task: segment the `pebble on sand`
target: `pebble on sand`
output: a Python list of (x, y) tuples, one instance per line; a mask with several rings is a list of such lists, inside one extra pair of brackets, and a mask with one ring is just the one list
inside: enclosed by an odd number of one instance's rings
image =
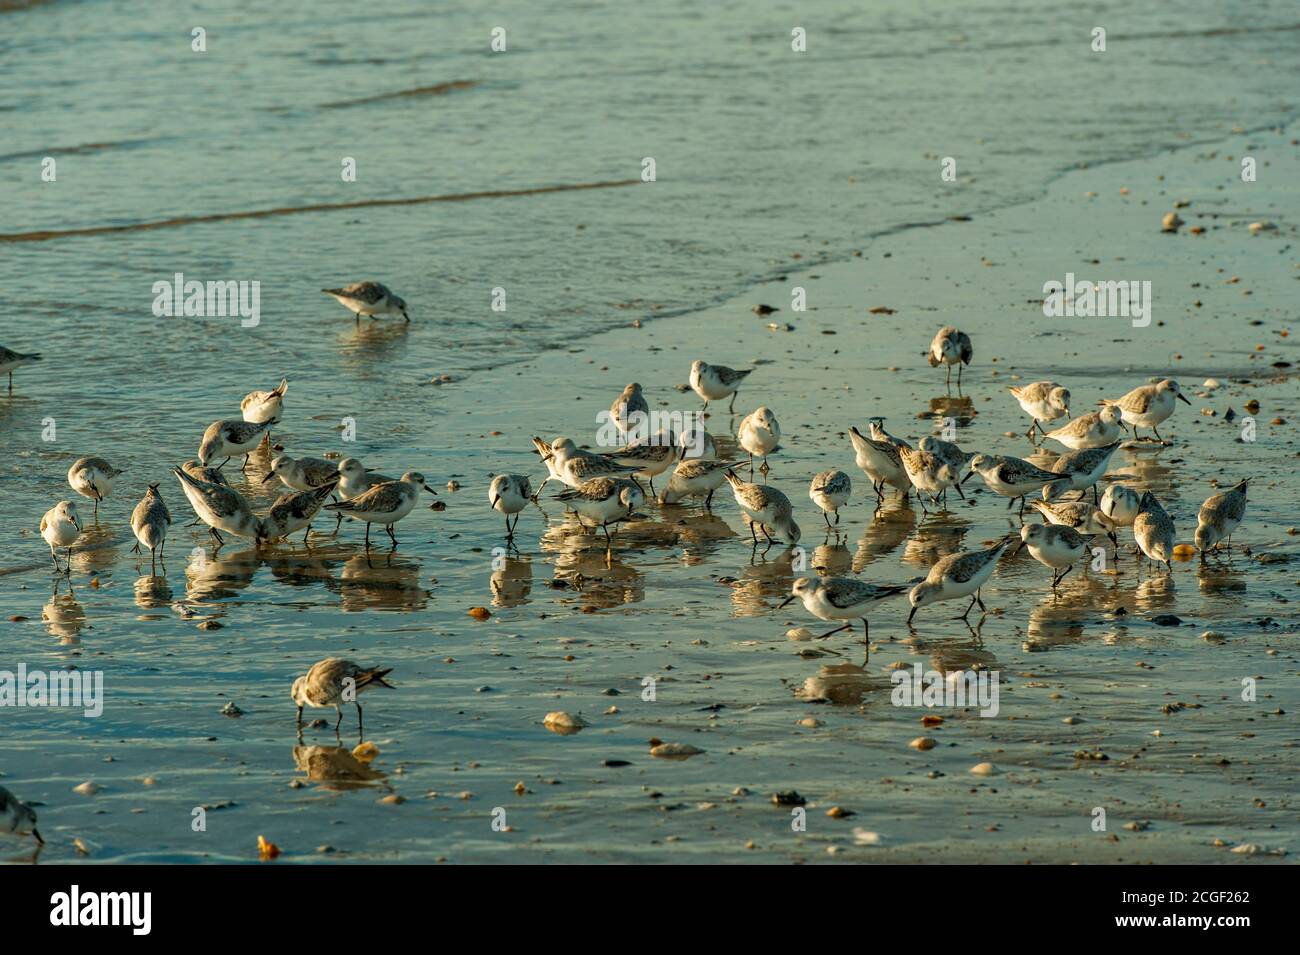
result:
[(695, 755), (701, 754), (705, 751), (687, 743), (659, 743), (650, 749), (650, 756), (668, 759), (685, 759)]
[(467, 612), (468, 615), (477, 620), (482, 621), (489, 619), (492, 615), (485, 607), (478, 606), (470, 608)]
[(934, 748), (937, 744), (933, 738), (926, 736), (921, 736), (910, 741), (909, 746), (920, 751), (927, 751)]
[(992, 776), (998, 774), (997, 768), (990, 762), (982, 762), (972, 767), (969, 771), (971, 774), (981, 776)]
[(100, 791), (101, 787), (95, 782), (88, 780), (79, 785), (74, 787), (73, 791), (79, 794), (89, 796), (94, 795)]

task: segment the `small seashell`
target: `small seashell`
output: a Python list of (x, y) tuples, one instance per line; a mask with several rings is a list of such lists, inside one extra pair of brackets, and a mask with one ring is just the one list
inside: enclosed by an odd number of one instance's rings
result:
[(546, 728), (559, 735), (573, 735), (590, 724), (580, 716), (563, 711), (554, 711), (546, 714), (542, 723)]
[(79, 794), (89, 796), (94, 795), (100, 791), (101, 787), (94, 782), (88, 780), (79, 785), (74, 787), (73, 791)]
[(792, 628), (786, 632), (787, 639), (793, 641), (808, 641), (813, 639), (812, 631), (805, 627)]
[(1184, 543), (1175, 546), (1173, 550), (1173, 556), (1175, 560), (1182, 561), (1189, 561), (1196, 552), (1194, 546)]
[(828, 817), (836, 819), (847, 818), (857, 814), (852, 810), (843, 808), (839, 806), (833, 806), (825, 813)]
[(280, 855), (281, 851), (279, 847), (273, 843), (265, 839), (264, 836), (259, 834), (257, 843), (258, 847), (259, 856), (262, 861), (268, 861), (274, 859)]
[(809, 717), (804, 717), (797, 721), (797, 725), (810, 728), (820, 727), (823, 723), (814, 717), (808, 716)]
[(969, 771), (971, 774), (981, 776), (990, 776), (997, 775), (998, 771), (994, 765), (990, 762), (982, 762), (972, 767)]
[(921, 736), (910, 741), (909, 746), (919, 751), (927, 751), (934, 748), (937, 744), (933, 738), (925, 736)]
[(364, 741), (356, 746), (352, 751), (352, 756), (362, 763), (368, 763), (374, 760), (379, 754), (379, 749), (372, 741)]
[(680, 743), (659, 743), (650, 749), (650, 756), (668, 759), (685, 759), (695, 755), (701, 754), (705, 751), (690, 744)]
[(381, 798), (380, 803), (392, 805), (400, 805), (406, 801), (405, 797), (398, 794), (389, 794)]
[(468, 615), (477, 620), (482, 621), (489, 619), (492, 615), (485, 607), (478, 606), (470, 608), (467, 612)]

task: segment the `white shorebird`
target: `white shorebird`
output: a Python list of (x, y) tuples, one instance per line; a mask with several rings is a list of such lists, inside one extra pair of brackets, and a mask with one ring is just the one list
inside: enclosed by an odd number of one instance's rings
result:
[(921, 503), (922, 509), (928, 513), (921, 492), (930, 497), (933, 504), (938, 505), (941, 494), (945, 494), (947, 489), (951, 487), (964, 499), (957, 470), (932, 453), (903, 448), (899, 451), (907, 476), (917, 492), (917, 500)]
[(839, 470), (829, 470), (817, 474), (810, 483), (809, 497), (821, 510), (828, 528), (832, 526), (828, 514), (836, 513), (835, 525), (840, 522), (839, 509), (848, 502), (851, 492), (851, 480), (847, 474)]
[(68, 481), (73, 490), (79, 494), (94, 501), (94, 516), (97, 517), (98, 503), (110, 494), (116, 478), (123, 472), (109, 464), (105, 459), (93, 456), (85, 456), (75, 461), (68, 470)]
[(183, 492), (191, 504), (198, 518), (208, 525), (212, 536), (217, 540), (219, 545), (225, 542), (219, 531), (225, 531), (240, 537), (257, 539), (262, 529), (262, 520), (256, 516), (247, 500), (233, 488), (196, 479), (179, 467), (172, 469), (180, 482)]
[(678, 436), (678, 443), (683, 449), (683, 459), (692, 460), (714, 461), (718, 460), (718, 451), (713, 437), (701, 423), (689, 427)]
[(1114, 483), (1108, 485), (1099, 502), (1099, 509), (1117, 526), (1133, 526), (1140, 508), (1140, 495), (1135, 489), (1122, 484)]
[(692, 363), (689, 381), (691, 388), (705, 401), (704, 408), (707, 409), (709, 402), (731, 396), (728, 412), (734, 412), (735, 396), (743, 380), (751, 373), (753, 369), (739, 370), (719, 365), (711, 365), (701, 360), (696, 360)]
[(972, 452), (963, 451), (956, 443), (947, 441), (930, 435), (921, 438), (917, 446), (918, 450), (931, 454), (944, 463), (952, 467), (953, 471), (960, 476), (976, 455)]
[(337, 463), (326, 459), (313, 457), (293, 458), (287, 455), (279, 455), (272, 461), (270, 471), (263, 479), (263, 484), (277, 478), (287, 487), (296, 491), (309, 491), (340, 480), (339, 467)]
[(886, 442), (901, 450), (905, 448), (911, 449), (912, 445), (904, 439), (898, 438), (886, 431), (883, 424), (885, 418), (877, 416), (869, 419), (869, 435), (873, 440)]
[(1249, 479), (1241, 481), (1230, 489), (1210, 496), (1201, 507), (1198, 513), (1198, 524), (1195, 534), (1195, 541), (1203, 562), (1208, 549), (1218, 550), (1221, 542), (1226, 541), (1231, 550), (1231, 536), (1243, 520), (1246, 506)]
[(325, 505), (326, 509), (333, 510), (355, 520), (366, 522), (365, 546), (368, 551), (370, 545), (369, 536), (371, 524), (378, 524), (384, 527), (396, 548), (398, 542), (391, 528), (413, 510), (418, 500), (419, 491), (424, 490), (431, 494), (436, 494), (426, 483), (424, 476), (418, 472), (411, 471), (404, 474), (400, 480), (377, 485), (352, 499)]
[[(513, 539), (514, 529), (519, 519), (519, 515), (532, 499), (529, 477), (515, 474), (499, 474), (492, 479), (488, 491), (489, 501), (493, 509), (505, 515), (507, 540)], [(509, 517), (516, 514), (513, 526)]]
[(1021, 408), (1031, 419), (1031, 425), (1025, 436), (1033, 440), (1034, 432), (1043, 433), (1041, 423), (1054, 421), (1069, 415), (1070, 391), (1050, 380), (1043, 380), (1019, 387), (1008, 387), (1009, 392), (1015, 397)]
[(67, 548), (67, 562), (66, 573), (70, 576), (70, 560), (71, 548), (82, 531), (75, 504), (70, 501), (60, 501), (43, 515), (40, 522), (40, 530), (42, 537), (50, 548), (51, 556), (56, 570), (60, 570), (55, 550), (57, 546)]
[(196, 479), (210, 483), (225, 485), (229, 483), (219, 468), (209, 467), (203, 465), (195, 459), (189, 459), (180, 466), (185, 472)]
[(1072, 490), (1081, 491), (1079, 500), (1084, 497), (1088, 488), (1093, 488), (1094, 502), (1100, 502), (1096, 484), (1104, 475), (1114, 452), (1121, 444), (1117, 441), (1108, 446), (1068, 452), (1055, 460), (1050, 470), (1060, 478), (1044, 485), (1042, 493), (1043, 499), (1050, 502), (1064, 493)]
[(1052, 591), (1056, 591), (1059, 583), (1087, 550), (1091, 537), (1085, 537), (1071, 527), (1060, 524), (1030, 524), (1022, 525), (1020, 532), (1021, 542), (1015, 553), (1027, 547), (1034, 559), (1053, 570)]
[(797, 544), (801, 536), (801, 530), (793, 518), (791, 503), (786, 495), (773, 487), (745, 482), (737, 476), (733, 470), (728, 470), (724, 475), (732, 488), (734, 497), (739, 507), (751, 520), (750, 529), (755, 545), (757, 541), (756, 524), (762, 529), (769, 543), (775, 543), (772, 532), (779, 533), (790, 546)]
[(216, 467), (221, 467), (232, 457), (243, 455), (245, 459), (241, 469), (246, 470), (249, 456), (279, 419), (270, 419), (264, 422), (245, 422), (241, 418), (215, 421), (206, 428), (198, 450), (198, 459), (201, 465), (208, 466), (218, 459), (224, 459)]
[(609, 524), (629, 519), (637, 508), (645, 502), (644, 491), (634, 482), (624, 478), (600, 477), (585, 482), (560, 494), (558, 498), (575, 511), (580, 522), (585, 518), (600, 526), (606, 535), (607, 545), (612, 544), (608, 529)]
[(303, 543), (307, 544), (311, 531), (311, 525), (326, 501), (335, 493), (336, 476), (334, 481), (309, 490), (282, 494), (272, 505), (267, 515), (263, 519), (258, 541), (272, 541), (285, 538), (298, 530), (305, 529)]
[(162, 555), (168, 528), (172, 521), (170, 513), (160, 494), (158, 483), (150, 483), (145, 495), (135, 507), (131, 516), (131, 527), (137, 541), (136, 545), (132, 548), (133, 552), (140, 553), (142, 546), (149, 549), (152, 563), (157, 555)]
[(678, 444), (675, 435), (658, 435), (653, 442), (645, 443), (635, 443), (619, 448), (606, 457), (620, 465), (628, 467), (637, 467), (633, 477), (648, 479), (651, 493), (654, 493), (653, 478), (671, 468), (681, 459), (684, 449)]
[(768, 470), (767, 455), (778, 448), (781, 435), (780, 426), (773, 412), (766, 407), (760, 407), (740, 421), (737, 434), (739, 446), (749, 455), (749, 466), (751, 478), (753, 474), (753, 458), (758, 455), (763, 458), (762, 472), (766, 474)]
[(244, 422), (263, 423), (281, 417), (284, 396), (287, 392), (288, 384), (287, 379), (282, 379), (278, 387), (272, 390), (260, 390), (249, 393), (241, 401), (240, 407)]
[(1009, 498), (1008, 509), (1019, 499), (1021, 503), (1019, 514), (1023, 515), (1027, 494), (1042, 487), (1044, 483), (1057, 480), (1058, 476), (1017, 457), (996, 455), (976, 454), (970, 462), (971, 470), (963, 481), (978, 473), (989, 489), (1002, 496)]
[(854, 451), (856, 464), (870, 478), (877, 497), (877, 507), (883, 500), (883, 488), (888, 485), (900, 490), (906, 499), (912, 485), (902, 461), (899, 447), (892, 442), (864, 436), (856, 427), (850, 427), (849, 434)]
[(44, 841), (37, 828), (37, 816), (32, 808), (18, 799), (6, 788), (0, 786), (0, 833), (21, 836), (32, 835), (38, 844), (43, 845)]
[(37, 353), (22, 353), (16, 352), (6, 347), (0, 346), (0, 374), (8, 374), (8, 390), (11, 395), (13, 391), (12, 373), (19, 367), (41, 360), (42, 356)]
[(972, 608), (978, 603), (982, 612), (987, 611), (979, 593), (982, 587), (992, 575), (998, 560), (1012, 541), (1005, 539), (986, 549), (953, 554), (941, 559), (932, 566), (925, 580), (915, 585), (908, 596), (912, 609), (908, 618), (909, 627), (917, 610), (932, 603), (971, 596), (972, 600), (965, 613), (957, 619), (967, 620)]
[(704, 505), (706, 510), (711, 510), (711, 502), (714, 492), (725, 482), (727, 470), (736, 466), (735, 462), (723, 462), (688, 458), (678, 463), (670, 476), (667, 487), (658, 494), (659, 504), (674, 504), (687, 497), (705, 497)]
[(550, 444), (535, 435), (532, 439), (535, 449), (548, 468), (548, 477), (538, 489), (535, 498), (553, 477), (574, 489), (589, 480), (601, 477), (628, 478), (640, 469), (637, 465), (621, 465), (608, 456), (579, 449), (571, 437), (557, 436)]
[(905, 592), (908, 588), (903, 585), (875, 585), (847, 577), (826, 577), (816, 578), (800, 577), (793, 582), (791, 595), (779, 607), (784, 607), (796, 599), (800, 599), (809, 613), (824, 621), (846, 621), (843, 626), (819, 635), (816, 639), (824, 639), (844, 630), (852, 631), (853, 621), (860, 619), (864, 625), (864, 644), (869, 647), (869, 623), (867, 617), (868, 609), (878, 601)]
[(1106, 405), (1099, 411), (1088, 413), (1072, 420), (1067, 424), (1043, 435), (1045, 438), (1053, 440), (1072, 450), (1080, 450), (1105, 446), (1118, 440), (1121, 430), (1122, 413), (1118, 406)]
[(1115, 529), (1117, 525), (1098, 506), (1086, 501), (1057, 502), (1051, 503), (1039, 499), (1028, 502), (1049, 524), (1067, 526), (1085, 535), (1105, 534), (1118, 548), (1118, 540)]
[(610, 416), (621, 434), (625, 435), (631, 432), (643, 438), (648, 437), (649, 417), (650, 410), (640, 384), (634, 382), (628, 384), (610, 408)]
[(947, 385), (951, 387), (951, 370), (954, 365), (958, 365), (958, 389), (961, 387), (962, 366), (969, 364), (973, 356), (972, 342), (969, 336), (952, 326), (946, 326), (937, 333), (932, 341), (927, 354), (928, 363), (933, 367), (943, 364), (947, 366)]
[(357, 323), (363, 314), (373, 318), (381, 315), (401, 314), (406, 322), (410, 321), (405, 300), (397, 296), (381, 283), (370, 281), (364, 281), (333, 289), (321, 289), (324, 293), (328, 294), (353, 313)]
[(1174, 547), (1175, 528), (1172, 519), (1152, 493), (1145, 491), (1140, 501), (1139, 512), (1134, 522), (1133, 530), (1136, 543), (1141, 552), (1150, 560), (1164, 563), (1168, 572), (1172, 574), (1171, 558)]
[[(372, 487), (396, 480), (396, 478), (367, 470), (357, 458), (347, 458), (338, 462), (337, 467), (340, 479), (335, 489), (338, 498), (343, 501), (352, 500)], [(342, 513), (336, 513), (336, 532), (342, 521)]]
[(1136, 440), (1138, 427), (1148, 427), (1155, 435), (1155, 439), (1164, 442), (1158, 431), (1158, 426), (1172, 415), (1176, 407), (1175, 400), (1180, 400), (1190, 406), (1190, 401), (1183, 396), (1177, 382), (1172, 379), (1165, 379), (1157, 383), (1140, 386), (1116, 400), (1103, 400), (1102, 404), (1118, 406), (1124, 423), (1133, 429), (1133, 435)]
[(393, 669), (364, 667), (344, 659), (331, 657), (315, 663), (305, 675), (297, 678), (292, 685), (291, 696), (297, 707), (297, 724), (301, 732), (303, 708), (308, 705), (315, 708), (334, 707), (339, 715), (335, 728), (337, 734), (342, 718), (342, 704), (352, 702), (357, 706), (359, 735), (363, 732), (362, 711), (358, 698), (362, 692), (376, 686), (395, 688), (384, 679)]

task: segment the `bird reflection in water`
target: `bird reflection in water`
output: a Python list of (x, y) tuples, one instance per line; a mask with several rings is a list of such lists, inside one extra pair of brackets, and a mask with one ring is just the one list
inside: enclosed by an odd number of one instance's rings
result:
[(84, 608), (76, 599), (74, 593), (58, 594), (57, 585), (55, 591), (42, 609), (42, 618), (50, 635), (57, 638), (62, 645), (80, 645), (80, 640), (78, 635), (86, 624), (86, 616)]
[(492, 596), (492, 605), (496, 607), (515, 607), (528, 603), (528, 597), (531, 592), (533, 576), (531, 560), (524, 558), (498, 557), (493, 560), (493, 570), (490, 580)]
[(297, 744), (293, 748), (293, 757), (296, 769), (304, 773), (309, 781), (321, 783), (319, 788), (332, 791), (347, 791), (379, 785), (388, 790), (386, 774), (374, 768), (367, 762), (359, 759), (347, 747)]
[(824, 576), (838, 576), (846, 574), (851, 568), (853, 559), (847, 545), (843, 540), (838, 539), (833, 543), (825, 543), (814, 548), (809, 558), (809, 567), (818, 574)]
[(142, 609), (155, 609), (168, 606), (173, 598), (173, 590), (165, 576), (146, 575), (138, 578), (133, 586), (135, 604)]
[(554, 560), (554, 577), (556, 581), (564, 581), (568, 587), (582, 596), (584, 605), (605, 609), (643, 601), (645, 596), (644, 575), (620, 558), (597, 550), (559, 553)]
[(256, 548), (248, 547), (237, 550), (226, 547), (210, 552), (201, 547), (195, 547), (191, 552), (185, 571), (187, 583), (186, 599), (192, 601), (222, 600), (236, 596), (249, 587), (262, 562), (262, 556)]
[[(739, 577), (731, 582), (731, 598), (734, 617), (758, 616), (769, 613), (775, 605), (790, 595), (794, 579), (806, 572), (807, 554), (801, 549), (788, 547), (780, 550), (773, 550), (769, 556), (759, 556), (760, 552), (751, 552), (751, 563), (742, 569)], [(796, 573), (795, 566), (796, 557), (800, 562), (800, 570)]]
[(396, 557), (390, 552), (386, 555), (357, 554), (344, 563), (338, 580), (327, 579), (327, 586), (332, 590), (337, 590), (341, 598), (341, 610), (352, 612), (372, 609), (409, 611), (423, 609), (427, 604), (430, 592), (420, 585), (420, 562)]
[(861, 705), (869, 692), (889, 688), (889, 683), (882, 677), (870, 675), (864, 667), (848, 662), (820, 666), (816, 675), (807, 677), (801, 685), (794, 688), (796, 698), (812, 702), (824, 702), (836, 705)]
[(900, 498), (887, 498), (884, 504), (877, 509), (865, 527), (853, 560), (853, 571), (860, 573), (872, 562), (893, 553), (907, 541), (916, 526), (916, 514), (911, 506)]

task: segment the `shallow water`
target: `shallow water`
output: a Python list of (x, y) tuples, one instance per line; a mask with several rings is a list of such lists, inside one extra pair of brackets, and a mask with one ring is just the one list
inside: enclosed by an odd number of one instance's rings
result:
[[(1271, 363), (1291, 359), (1296, 160), (1291, 133), (1227, 137), (1289, 118), (1297, 38), (1282, 4), (1252, 4), (1248, 28), (1212, 3), (1117, 13), (1105, 72), (1059, 37), (1092, 29), (1065, 8), (893, 4), (818, 14), (807, 54), (789, 53), (787, 13), (742, 7), (504, 12), (511, 52), (487, 54), (487, 25), (473, 7), (373, 18), (321, 3), (308, 20), (254, 8), (209, 27), (209, 53), (191, 54), (186, 24), (145, 8), (72, 4), (3, 14), (3, 74), (33, 92), (3, 102), (15, 129), (0, 176), (22, 184), (53, 151), (59, 180), (7, 193), (4, 234), (346, 201), (460, 194), (636, 178), (642, 155), (657, 157), (659, 182), (606, 189), (225, 221), (84, 237), (2, 243), (3, 345), (46, 354), (0, 405), (0, 518), (15, 529), (0, 574), (6, 664), (104, 670), (108, 701), (97, 720), (58, 710), (4, 710), (3, 784), (41, 805), (43, 860), (124, 860), (250, 860), (262, 832), (295, 860), (818, 859), (976, 860), (1243, 861), (1210, 841), (1295, 847), (1295, 569), (1255, 557), (1294, 554), (1293, 430), (1294, 381)], [(1230, 385), (1174, 415), (1171, 447), (1117, 454), (1111, 473), (1157, 492), (1188, 541), (1209, 480), (1259, 476), (1233, 563), (1177, 565), (1173, 577), (1073, 573), (1055, 599), (1028, 555), (1002, 561), (982, 627), (954, 624), (955, 604), (925, 609), (909, 634), (901, 600), (873, 615), (871, 662), (845, 634), (814, 648), (842, 654), (804, 659), (784, 631), (814, 622), (785, 598), (797, 554), (752, 551), (733, 504), (656, 509), (619, 533), (611, 559), (549, 499), (522, 518), (518, 554), (493, 564), (501, 520), (485, 506), (487, 475), (504, 469), (541, 476), (527, 436), (569, 432), (585, 442), (625, 381), (641, 380), (656, 407), (695, 409), (677, 390), (695, 356), (758, 369), (738, 405), (775, 407), (787, 436), (769, 478), (793, 499), (813, 565), (903, 583), (954, 549), (976, 547), (1019, 526), (988, 493), (932, 518), (894, 504), (872, 515), (843, 430), (883, 413), (896, 433), (918, 437), (952, 406), (920, 352), (946, 321), (976, 336), (959, 441), (969, 448), (1028, 454), (1007, 380), (1051, 375), (1069, 384), (1081, 409), (1161, 373)], [(214, 555), (166, 469), (194, 453), (202, 428), (284, 374), (293, 382), (277, 439), (292, 453), (344, 452), (389, 472), (422, 469), (448, 504), (399, 524), (397, 552), (363, 556), (358, 529), (260, 552), (235, 540)], [(381, 751), (367, 770), (328, 747), (356, 743), (355, 715), (296, 744), (288, 685), (315, 660), (334, 653), (393, 667), (396, 692), (366, 695), (366, 735)], [(67, 490), (67, 464), (92, 452), (129, 469), (74, 556), (72, 585), (53, 590), (36, 521)], [(1086, 277), (1152, 279), (1163, 326), (1055, 325), (1026, 303), (1069, 268)], [(978, 664), (1003, 674), (1000, 718), (950, 710), (936, 731), (888, 701), (893, 662), (950, 670)], [(151, 284), (174, 274), (262, 281), (262, 321), (153, 318)], [(130, 554), (127, 515), (147, 480), (158, 480), (177, 519), (164, 576)], [(374, 274), (412, 302), (414, 324), (355, 323), (316, 288)], [(831, 466), (856, 478), (840, 545), (823, 540), (804, 482)], [(1221, 416), (1255, 396), (1265, 440), (1243, 446)], [(1212, 227), (1203, 240), (1157, 232), (1174, 197), (1193, 200), (1183, 217)], [(1246, 148), (1272, 163), (1249, 193), (1225, 191)], [(793, 787), (810, 800), (805, 834), (768, 797)], [(541, 726), (550, 710), (580, 711), (592, 726), (566, 737)], [(704, 748), (685, 762), (650, 758), (650, 737)], [(1068, 167), (1152, 153), (1187, 140), (1213, 144), (1059, 176)], [(749, 305), (775, 303), (795, 331), (771, 334)], [(961, 189), (936, 191), (935, 165), (958, 154)], [(273, 499), (255, 458), (246, 490), (261, 509)], [(1095, 806), (1107, 808), (1117, 843), (1088, 827)], [(789, 311), (793, 284), (810, 288), (811, 312)], [(1250, 239), (1243, 223), (1264, 217), (1283, 229)], [(1239, 702), (1242, 677), (1260, 676), (1258, 703)], [(359, 157), (358, 182), (337, 179), (342, 155)], [(191, 831), (193, 807), (212, 806), (206, 833)], [(854, 827), (880, 833), (882, 845), (855, 847)], [(963, 212), (976, 221), (898, 231)], [(386, 96), (464, 80), (475, 85), (410, 96)], [(507, 288), (507, 313), (489, 310), (492, 287)], [(356, 443), (338, 440), (342, 417), (356, 418)], [(926, 753), (906, 745), (924, 732), (941, 743)], [(70, 792), (88, 778), (104, 787), (92, 798)], [(967, 774), (990, 760), (1000, 776)], [(498, 807), (514, 831), (491, 828)]]

